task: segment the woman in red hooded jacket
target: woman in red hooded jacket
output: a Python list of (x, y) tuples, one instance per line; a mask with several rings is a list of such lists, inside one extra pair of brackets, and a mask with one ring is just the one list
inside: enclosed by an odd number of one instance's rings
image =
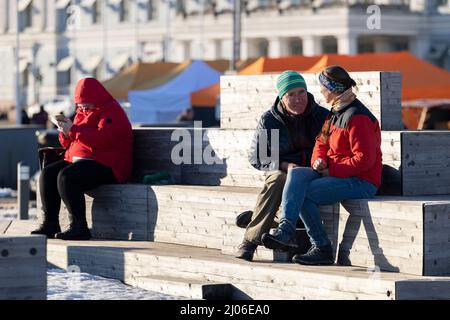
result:
[[(132, 152), (133, 138), (131, 125), (125, 113), (119, 104), (107, 91), (100, 82), (93, 78), (84, 78), (78, 82), (75, 91), (76, 116), (73, 123), (68, 119), (58, 122), (59, 132), (59, 140), (62, 146), (66, 148), (64, 159), (51, 164), (42, 170), (39, 180), (40, 191), (44, 214), (43, 224), (31, 234), (43, 234), (50, 238), (54, 237), (65, 240), (88, 240), (91, 236), (86, 220), (86, 212), (84, 192), (104, 184), (119, 183), (125, 182), (131, 174), (132, 166)], [(68, 230), (61, 233), (59, 222), (59, 214), (62, 198), (70, 214), (70, 226)]]

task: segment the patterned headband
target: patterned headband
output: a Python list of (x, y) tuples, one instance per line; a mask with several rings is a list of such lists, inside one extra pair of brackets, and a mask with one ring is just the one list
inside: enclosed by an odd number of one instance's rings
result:
[(332, 79), (328, 77), (322, 72), (321, 72), (319, 76), (319, 82), (327, 89), (331, 92), (343, 92), (347, 89), (346, 86), (340, 83), (335, 81)]

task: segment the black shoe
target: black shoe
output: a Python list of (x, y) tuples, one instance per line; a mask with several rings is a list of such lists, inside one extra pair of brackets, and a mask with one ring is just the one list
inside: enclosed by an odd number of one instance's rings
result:
[(253, 214), (253, 211), (244, 211), (236, 217), (236, 225), (241, 228), (247, 228), (248, 224), (252, 221), (251, 220)]
[(239, 245), (238, 250), (239, 248), (238, 255), (235, 257), (241, 259), (248, 261), (252, 261), (253, 257), (258, 245), (257, 245), (252, 242), (245, 239), (244, 239), (242, 243)]
[(264, 246), (269, 249), (276, 250), (289, 251), (297, 248), (298, 246), (296, 240), (296, 233), (295, 235), (296, 230), (293, 224), (286, 220), (282, 220), (279, 225), (274, 234), (266, 233), (262, 235), (261, 241)]
[(342, 266), (351, 266), (351, 261), (349, 257), (350, 255), (350, 251), (348, 250), (340, 250), (338, 253), (337, 263)]
[(44, 235), (48, 238), (54, 238), (57, 233), (61, 232), (61, 229), (58, 221), (54, 222), (46, 221), (40, 225), (38, 229), (31, 231), (32, 236), (33, 235)]
[(71, 224), (69, 228), (69, 229), (64, 232), (60, 233), (57, 233), (55, 237), (56, 239), (67, 240), (87, 240), (91, 239), (91, 234), (86, 224)]
[(329, 265), (334, 264), (334, 262), (331, 245), (324, 246), (320, 247), (313, 245), (307, 253), (303, 255), (298, 254), (293, 257), (292, 261), (299, 264), (306, 265)]

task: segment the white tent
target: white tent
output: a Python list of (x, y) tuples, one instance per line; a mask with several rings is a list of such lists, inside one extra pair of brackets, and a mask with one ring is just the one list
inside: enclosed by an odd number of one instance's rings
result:
[(131, 122), (152, 124), (173, 122), (180, 113), (187, 108), (191, 107), (190, 96), (194, 92), (210, 86), (220, 81), (220, 73), (202, 61), (193, 61), (184, 71), (175, 78), (163, 85), (153, 89), (137, 91), (129, 91), (128, 97), (131, 104), (130, 113)]

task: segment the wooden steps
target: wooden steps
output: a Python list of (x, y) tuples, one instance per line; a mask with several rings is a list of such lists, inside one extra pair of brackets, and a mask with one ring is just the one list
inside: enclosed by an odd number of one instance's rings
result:
[[(88, 205), (88, 223), (95, 238), (103, 239), (126, 240), (146, 240), (217, 249), (221, 249), (224, 254), (235, 254), (238, 246), (242, 241), (245, 230), (235, 226), (235, 217), (241, 212), (253, 209), (259, 189), (255, 188), (212, 186), (169, 185), (164, 186), (123, 185), (119, 186), (103, 186), (91, 194), (96, 199), (88, 199), (88, 204), (99, 203), (109, 204), (111, 207)], [(383, 270), (394, 271), (419, 275), (450, 275), (450, 196), (422, 196), (418, 197), (378, 196), (374, 199), (345, 201), (340, 205), (320, 207), (325, 227), (341, 260), (354, 265), (369, 267), (377, 265)], [(133, 206), (133, 198), (122, 197), (120, 203), (123, 209), (115, 208), (117, 193), (119, 188), (123, 189), (122, 194), (134, 194), (134, 198), (143, 199), (140, 209), (131, 212), (128, 208)], [(274, 258), (273, 251), (260, 249), (255, 259), (270, 260)], [(67, 213), (60, 216), (65, 218), (67, 222)], [(275, 260), (286, 260), (280, 257)], [(14, 229), (14, 222), (10, 228)]]
[(159, 276), (146, 276), (142, 277), (136, 277), (127, 284), (147, 290), (171, 295), (193, 299), (215, 300), (220, 299), (228, 299), (232, 298), (232, 293), (233, 287), (229, 284), (223, 284), (197, 280)]
[(46, 300), (47, 296), (46, 239), (44, 236), (6, 236), (0, 234), (0, 300)]
[[(259, 248), (252, 264), (233, 257), (245, 231), (235, 226), (235, 218), (240, 212), (254, 209), (257, 195), (264, 182), (264, 173), (250, 166), (247, 155), (257, 122), (261, 114), (270, 108), (276, 95), (275, 86), (277, 75), (243, 76), (226, 76), (221, 79), (221, 129), (140, 128), (134, 130), (134, 182), (142, 183), (144, 175), (161, 171), (170, 172), (173, 185), (149, 186), (137, 184), (105, 186), (87, 193), (88, 222), (96, 238), (130, 241), (50, 242), (48, 261), (62, 268), (75, 263), (85, 272), (118, 279), (130, 284), (170, 292), (184, 292), (189, 296), (198, 298), (205, 285), (228, 284), (232, 286), (231, 298), (286, 299), (421, 299), (437, 298), (450, 299), (449, 278), (430, 278), (431, 275), (450, 275), (450, 131), (401, 131), (401, 78), (399, 73), (365, 72), (352, 74), (359, 87), (358, 97), (379, 120), (382, 131), (383, 173), (382, 194), (374, 199), (346, 201), (341, 204), (321, 208), (324, 225), (333, 242), (337, 261), (354, 266), (305, 267), (288, 263), (270, 263), (289, 259), (276, 257), (278, 253)], [(187, 143), (188, 163), (175, 164), (172, 153), (180, 148), (180, 142)], [(309, 90), (322, 103), (315, 74), (305, 74)], [(14, 222), (6, 227), (6, 233), (25, 231), (29, 225)], [(213, 154), (214, 164), (194, 161)], [(375, 265), (393, 273), (369, 272)], [(62, 225), (67, 224), (66, 213), (62, 213)]]
[[(174, 286), (179, 287), (181, 278), (188, 283), (219, 284), (229, 284), (233, 286), (232, 299), (373, 299), (392, 300), (398, 298), (415, 298), (415, 282), (402, 283), (406, 281), (422, 281), (416, 285), (421, 288), (417, 294), (424, 299), (435, 297), (438, 289), (448, 285), (448, 278), (422, 277), (397, 273), (373, 272), (364, 268), (334, 266), (320, 267), (309, 267), (292, 264), (257, 262), (250, 263), (221, 254), (219, 250), (151, 242), (115, 241), (87, 241), (77, 242), (48, 240), (48, 262), (65, 270), (70, 265), (78, 265), (81, 271), (101, 276), (118, 279), (128, 284), (134, 284), (145, 278), (163, 277), (167, 279), (177, 278)], [(167, 280), (164, 285), (160, 286), (161, 291), (172, 292)], [(441, 291), (440, 297), (450, 298), (445, 291)]]

